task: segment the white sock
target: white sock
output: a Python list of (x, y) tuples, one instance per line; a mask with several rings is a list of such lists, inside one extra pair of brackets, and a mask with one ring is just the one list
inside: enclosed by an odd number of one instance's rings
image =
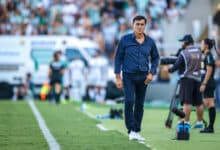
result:
[(181, 119), (176, 123), (179, 124), (183, 122), (185, 122), (184, 119)]
[(203, 121), (197, 121), (196, 125), (197, 124), (203, 124)]
[(190, 124), (190, 122), (188, 121), (184, 121), (185, 124)]

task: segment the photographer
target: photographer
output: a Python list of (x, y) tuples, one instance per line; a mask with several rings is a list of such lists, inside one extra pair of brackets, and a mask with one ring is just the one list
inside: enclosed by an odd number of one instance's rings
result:
[(180, 80), (180, 98), (183, 103), (183, 110), (186, 114), (185, 119), (184, 117), (185, 122), (189, 124), (190, 119), (191, 105), (195, 105), (196, 106), (197, 118), (200, 124), (201, 122), (202, 124), (202, 116), (203, 110), (202, 99), (200, 91), (201, 73), (200, 75), (201, 56), (201, 52), (199, 48), (192, 46), (194, 45), (194, 41), (191, 35), (186, 35), (179, 41), (183, 42), (184, 46), (185, 46), (183, 50), (180, 53), (174, 65), (170, 68), (167, 70), (171, 73), (177, 70), (179, 70)]

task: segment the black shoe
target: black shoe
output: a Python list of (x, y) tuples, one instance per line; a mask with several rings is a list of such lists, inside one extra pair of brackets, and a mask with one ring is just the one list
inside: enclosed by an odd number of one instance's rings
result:
[(204, 129), (199, 132), (201, 133), (214, 133), (214, 129), (212, 128), (204, 128)]

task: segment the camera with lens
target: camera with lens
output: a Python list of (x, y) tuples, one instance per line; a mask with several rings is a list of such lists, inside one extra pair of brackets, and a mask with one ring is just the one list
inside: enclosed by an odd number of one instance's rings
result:
[(174, 64), (176, 62), (177, 58), (178, 57), (164, 57), (160, 59), (160, 65), (167, 65)]

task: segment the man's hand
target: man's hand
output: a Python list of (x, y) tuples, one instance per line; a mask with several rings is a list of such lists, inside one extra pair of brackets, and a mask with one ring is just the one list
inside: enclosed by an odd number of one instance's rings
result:
[(204, 85), (203, 83), (200, 87), (200, 92), (203, 93), (205, 91), (206, 87), (205, 83)]
[(124, 86), (123, 85), (122, 79), (116, 79), (116, 85), (118, 89), (120, 89)]
[(170, 73), (169, 72), (169, 68), (170, 69), (168, 65), (164, 65), (163, 64), (162, 69), (161, 71), (166, 72)]
[(123, 87), (123, 84), (120, 74), (116, 74), (116, 86), (119, 90), (120, 89)]
[(153, 80), (153, 75), (150, 73), (149, 73), (146, 78), (144, 82), (146, 86), (147, 85)]

